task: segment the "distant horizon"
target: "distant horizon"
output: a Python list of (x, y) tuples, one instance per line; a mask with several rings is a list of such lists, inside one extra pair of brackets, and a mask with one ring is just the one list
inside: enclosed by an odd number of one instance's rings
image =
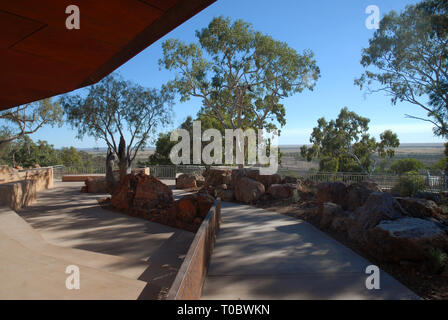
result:
[[(349, 0), (342, 2), (325, 0), (313, 1), (282, 0), (280, 6), (272, 6), (272, 1), (262, 0), (223, 0), (216, 2), (180, 26), (120, 67), (117, 71), (124, 78), (149, 88), (158, 88), (176, 75), (171, 72), (159, 68), (158, 61), (162, 56), (162, 43), (169, 39), (180, 39), (187, 43), (196, 42), (195, 31), (206, 27), (215, 16), (229, 17), (233, 20), (242, 19), (252, 24), (254, 29), (286, 43), (299, 52), (309, 48), (314, 52), (316, 61), (321, 71), (321, 77), (313, 91), (305, 91), (283, 100), (286, 111), (286, 123), (279, 140), (280, 145), (299, 145), (308, 144), (311, 133), (319, 118), (324, 117), (328, 120), (336, 118), (341, 109), (345, 107), (370, 120), (370, 134), (378, 140), (381, 133), (389, 129), (395, 132), (402, 143), (444, 143), (445, 140), (434, 136), (432, 125), (427, 122), (406, 118), (405, 113), (422, 118), (428, 117), (425, 111), (414, 105), (402, 102), (392, 105), (390, 97), (383, 93), (368, 95), (353, 83), (365, 70), (360, 64), (362, 49), (368, 47), (375, 30), (366, 29), (366, 8), (373, 3), (369, 0)], [(46, 140), (57, 148), (73, 146), (77, 148), (86, 148), (105, 147), (105, 143), (86, 136), (83, 140), (76, 139), (76, 132), (66, 123), (62, 128), (45, 127), (32, 136), (33, 140)], [(192, 99), (182, 104), (177, 97), (173, 112), (173, 125), (161, 128), (160, 132), (168, 132), (178, 127), (189, 116), (195, 116), (200, 109), (202, 103), (200, 99)], [(393, 10), (400, 12), (408, 5), (416, 4), (419, 0), (378, 0), (374, 3), (381, 10), (381, 17)], [(73, 93), (85, 92), (84, 88)]]
[[(443, 148), (444, 147), (444, 143), (403, 143), (397, 148), (410, 147), (439, 147)], [(81, 151), (106, 151), (108, 147), (93, 147), (79, 148), (75, 147), (76, 150)], [(310, 146), (312, 144), (299, 144), (295, 145), (283, 144), (285, 145), (280, 144), (278, 148), (289, 149), (298, 149), (303, 146), (306, 145), (306, 146)], [(153, 147), (147, 147), (143, 149), (141, 150), (143, 151), (153, 151), (157, 148)], [(73, 147), (71, 146), (65, 146), (68, 147)], [(62, 149), (60, 148), (55, 148), (58, 149)]]

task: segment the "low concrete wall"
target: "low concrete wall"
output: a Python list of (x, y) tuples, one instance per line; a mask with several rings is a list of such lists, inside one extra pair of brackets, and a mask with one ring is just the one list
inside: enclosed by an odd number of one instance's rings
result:
[(62, 182), (86, 182), (84, 181), (88, 178), (103, 178), (106, 176), (103, 174), (88, 174), (84, 175), (63, 175), (62, 178)]
[(166, 299), (169, 300), (199, 300), (202, 294), (202, 290), (210, 260), (221, 221), (221, 200), (218, 199), (203, 222), (195, 237), (176, 277), (170, 289)]
[(7, 175), (6, 170), (2, 170), (3, 175), (0, 184), (0, 206), (7, 206), (14, 210), (16, 210), (29, 205), (36, 200), (36, 196), (37, 192), (47, 189), (53, 188), (53, 168), (40, 168), (38, 169), (32, 169), (21, 171), (16, 171), (8, 170)]

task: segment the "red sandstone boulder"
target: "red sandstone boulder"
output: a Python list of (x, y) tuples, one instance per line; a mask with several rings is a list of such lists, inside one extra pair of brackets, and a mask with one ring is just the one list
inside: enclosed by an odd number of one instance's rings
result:
[(135, 192), (134, 184), (131, 189), (131, 181), (134, 176), (132, 175), (127, 175), (116, 189), (111, 198), (110, 202), (111, 206), (119, 210), (126, 210), (132, 208), (133, 204), (133, 200)]
[(233, 202), (235, 199), (235, 195), (234, 190), (220, 190), (217, 195), (222, 201), (227, 202)]
[(176, 178), (176, 189), (184, 190), (189, 189), (194, 189), (203, 186), (205, 182), (205, 178), (201, 175), (197, 174), (183, 174)]
[(237, 181), (235, 189), (235, 196), (236, 200), (246, 203), (253, 203), (259, 200), (261, 196), (265, 193), (265, 188), (263, 184), (250, 178), (244, 177)]
[(321, 228), (327, 228), (331, 226), (332, 222), (335, 218), (340, 216), (344, 214), (344, 211), (340, 205), (334, 203), (326, 202), (328, 203), (323, 203), (318, 209), (317, 213), (319, 218)]
[(232, 173), (231, 170), (227, 169), (208, 169), (202, 174), (205, 178), (205, 185), (218, 186), (224, 184), (230, 184), (231, 182), (231, 177)]
[(259, 175), (257, 179), (255, 179), (264, 185), (266, 189), (270, 189), (268, 188), (273, 185), (277, 185), (282, 184), (282, 179), (280, 175), (276, 174), (272, 175)]
[(388, 193), (372, 193), (363, 206), (358, 208), (353, 214), (353, 222), (348, 231), (348, 235), (351, 239), (364, 244), (366, 231), (376, 227), (381, 221), (388, 220), (395, 220), (404, 217), (405, 213), (406, 213), (398, 202)]
[(93, 177), (88, 177), (85, 181), (85, 192), (88, 193), (107, 193), (107, 186), (106, 179), (102, 177), (95, 178)]
[(205, 218), (209, 212), (215, 201), (214, 197), (213, 197), (206, 193), (199, 193), (198, 192), (197, 197), (198, 214), (201, 218)]
[(284, 199), (288, 199), (293, 197), (294, 191), (295, 189), (296, 191), (296, 186), (292, 184), (274, 184), (269, 187), (268, 192), (274, 199), (279, 199), (277, 200)]
[(287, 176), (282, 179), (282, 184), (297, 184), (299, 183), (299, 179), (295, 177)]
[(340, 182), (336, 182), (334, 183), (322, 183), (317, 186), (317, 200), (319, 204), (321, 204), (326, 202), (330, 202), (335, 203), (339, 205), (343, 205), (345, 203), (345, 199), (347, 194), (347, 187), (344, 183)]
[(135, 176), (135, 184), (136, 182), (134, 201), (133, 200), (134, 207), (145, 209), (162, 208), (167, 206), (173, 203), (174, 201), (172, 190), (158, 179), (152, 176), (140, 174)]
[(448, 250), (448, 237), (446, 233), (436, 222), (428, 220), (409, 217), (405, 217), (392, 221), (382, 221), (376, 228), (366, 231), (366, 247), (370, 254), (374, 255), (378, 259), (382, 261), (392, 261), (397, 262), (405, 260), (408, 261), (423, 261), (427, 259), (427, 253), (430, 248), (438, 248), (444, 250)]
[(177, 207), (178, 209), (176, 217), (183, 222), (189, 223), (193, 222), (197, 215), (198, 208), (197, 207), (197, 200), (196, 195), (190, 195), (192, 196), (187, 196), (181, 199), (177, 202)]
[(171, 205), (174, 201), (172, 190), (158, 179), (154, 177), (141, 174), (136, 175), (127, 175), (112, 196), (111, 201), (111, 205), (116, 208), (121, 210), (130, 208), (137, 209), (148, 210), (156, 208), (162, 208)]
[(382, 192), (382, 191), (377, 184), (371, 181), (365, 181), (353, 184), (347, 187), (346, 192), (346, 197), (342, 205), (345, 210), (354, 211), (363, 205), (367, 200), (370, 195), (374, 192)]
[(395, 198), (407, 212), (407, 216), (418, 218), (422, 218), (437, 217), (442, 211), (435, 202), (430, 200), (411, 198)]

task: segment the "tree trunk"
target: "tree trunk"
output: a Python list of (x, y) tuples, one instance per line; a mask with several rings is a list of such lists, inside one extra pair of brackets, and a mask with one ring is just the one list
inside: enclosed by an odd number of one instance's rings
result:
[(128, 165), (128, 161), (126, 153), (126, 144), (125, 140), (123, 136), (121, 136), (120, 139), (118, 154), (120, 177), (120, 183), (126, 177), (127, 173)]
[(114, 163), (115, 157), (111, 149), (109, 148), (107, 153), (106, 162), (106, 179), (107, 189), (110, 194), (113, 194), (115, 190), (117, 185), (117, 181), (115, 179), (113, 172)]

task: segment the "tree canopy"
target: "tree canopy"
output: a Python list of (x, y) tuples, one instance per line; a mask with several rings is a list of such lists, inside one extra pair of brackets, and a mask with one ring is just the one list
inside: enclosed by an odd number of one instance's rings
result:
[(361, 172), (371, 175), (375, 169), (377, 163), (372, 158), (372, 154), (376, 153), (382, 158), (393, 157), (395, 152), (393, 149), (399, 147), (399, 141), (397, 135), (389, 130), (382, 133), (379, 142), (368, 133), (370, 120), (355, 113), (348, 110), (348, 108), (343, 108), (340, 113), (337, 119), (328, 122), (325, 118), (318, 119), (318, 126), (314, 128), (310, 140), (312, 147), (303, 146), (301, 149), (301, 155), (310, 161), (316, 158), (320, 160), (320, 170), (327, 172)]
[(49, 98), (39, 101), (12, 108), (4, 111), (0, 111), (0, 147), (15, 140), (34, 133), (44, 126), (49, 125), (53, 126), (57, 125), (61, 126), (63, 118), (63, 111), (58, 102), (56, 102)]
[(411, 172), (417, 172), (425, 167), (423, 163), (415, 159), (409, 158), (405, 158), (407, 159), (401, 159), (395, 160), (392, 164), (390, 168), (393, 173), (400, 175)]
[(159, 64), (166, 69), (176, 71), (176, 78), (169, 84), (180, 94), (182, 102), (194, 97), (201, 99), (203, 104), (202, 112), (218, 120), (225, 129), (247, 129), (247, 128), (272, 130), (285, 124), (285, 109), (280, 100), (307, 89), (313, 90), (320, 73), (311, 51), (307, 49), (301, 54), (286, 44), (254, 30), (251, 24), (240, 20), (232, 22), (229, 18), (217, 17), (212, 20), (208, 27), (196, 32), (197, 43), (187, 44), (179, 40), (171, 39), (163, 43), (163, 57)]
[(61, 104), (64, 108), (69, 123), (78, 130), (78, 137), (81, 138), (86, 135), (105, 141), (109, 149), (109, 156), (114, 154), (118, 157), (121, 177), (125, 175), (128, 167), (132, 164), (139, 151), (143, 149), (154, 136), (158, 128), (166, 126), (171, 120), (171, 110), (173, 98), (171, 92), (164, 87), (159, 90), (146, 88), (123, 79), (117, 75), (113, 74), (108, 76), (98, 83), (90, 87), (86, 96), (74, 95), (66, 95), (61, 98)]
[(408, 6), (400, 15), (393, 11), (384, 16), (380, 24), (380, 28), (369, 42), (369, 47), (363, 50), (361, 64), (368, 70), (354, 82), (362, 88), (366, 86), (369, 92), (385, 92), (390, 95), (393, 104), (404, 101), (418, 106), (427, 112), (428, 117), (424, 118), (407, 115), (407, 117), (431, 122), (434, 126), (434, 133), (439, 136), (448, 137), (448, 13), (448, 2), (444, 0), (428, 0), (416, 5)]

